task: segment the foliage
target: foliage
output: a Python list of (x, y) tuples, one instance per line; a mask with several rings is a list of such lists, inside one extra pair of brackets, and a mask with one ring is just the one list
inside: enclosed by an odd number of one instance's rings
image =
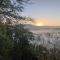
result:
[(15, 18), (18, 18), (16, 17), (21, 18), (20, 16), (22, 15), (19, 16), (19, 12), (22, 12), (24, 8), (25, 3), (28, 3), (30, 1), (28, 0), (0, 0), (0, 14), (11, 16)]
[(33, 35), (29, 33), (32, 33), (30, 32), (26, 29), (22, 26), (24, 25), (18, 25), (12, 26), (5, 24), (1, 23), (0, 26), (0, 54), (1, 58), (0, 59), (3, 60), (10, 60), (8, 59), (13, 60), (26, 60), (30, 59), (31, 60), (35, 58), (35, 57), (30, 48), (29, 41), (30, 40), (33, 38), (29, 38)]

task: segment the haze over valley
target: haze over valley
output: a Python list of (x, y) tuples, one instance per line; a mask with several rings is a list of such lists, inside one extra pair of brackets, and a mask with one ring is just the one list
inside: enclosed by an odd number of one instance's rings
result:
[[(53, 48), (55, 44), (57, 49), (58, 47), (59, 49), (60, 43), (60, 26), (56, 27), (58, 26), (40, 26), (30, 25), (26, 25), (26, 29), (27, 28), (33, 33), (35, 40), (34, 39), (33, 43), (38, 45), (42, 44), (44, 46), (49, 48)], [(32, 42), (31, 41), (31, 43), (32, 43)]]

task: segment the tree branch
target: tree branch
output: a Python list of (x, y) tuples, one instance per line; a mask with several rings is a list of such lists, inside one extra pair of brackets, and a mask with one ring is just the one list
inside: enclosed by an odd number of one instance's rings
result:
[(3, 2), (3, 0), (0, 0), (0, 6)]

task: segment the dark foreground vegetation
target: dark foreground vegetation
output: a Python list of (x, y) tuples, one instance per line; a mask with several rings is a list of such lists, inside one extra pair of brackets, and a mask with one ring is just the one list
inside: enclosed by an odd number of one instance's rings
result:
[(31, 38), (32, 34), (31, 32), (27, 32), (29, 31), (25, 29), (21, 26), (23, 25), (16, 26), (18, 25), (14, 26), (10, 26), (6, 24), (4, 24), (0, 22), (0, 60), (33, 60), (34, 59), (35, 60), (36, 58), (30, 47), (28, 39), (29, 40), (33, 39)]
[(60, 49), (57, 49), (54, 45), (54, 48), (48, 49), (46, 47), (42, 47), (44, 46), (42, 45), (37, 46), (30, 43), (29, 41), (33, 41), (34, 39), (33, 34), (26, 29), (25, 29), (23, 25), (15, 25), (11, 26), (13, 25), (3, 24), (1, 21), (0, 23), (0, 60), (60, 60)]

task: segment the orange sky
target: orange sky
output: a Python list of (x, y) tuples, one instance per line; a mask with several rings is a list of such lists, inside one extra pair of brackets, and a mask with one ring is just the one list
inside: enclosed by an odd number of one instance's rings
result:
[(46, 19), (36, 19), (38, 20), (34, 20), (32, 24), (38, 26), (60, 26), (60, 21), (50, 21)]

